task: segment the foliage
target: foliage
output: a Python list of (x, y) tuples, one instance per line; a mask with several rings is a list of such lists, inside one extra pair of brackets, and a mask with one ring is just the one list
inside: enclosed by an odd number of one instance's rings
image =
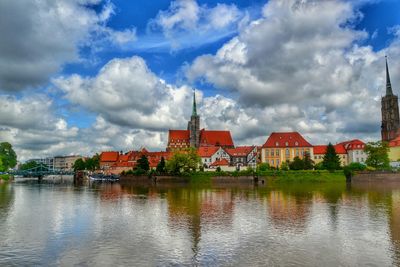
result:
[(311, 153), (306, 152), (304, 155), (303, 162), (304, 166), (303, 166), (304, 168), (302, 169), (306, 170), (310, 170), (314, 168), (314, 161), (311, 159), (310, 154)]
[(344, 175), (348, 178), (351, 178), (349, 177), (353, 176), (355, 171), (362, 171), (366, 169), (368, 167), (365, 165), (360, 163), (354, 162), (348, 165), (343, 168)]
[(2, 142), (1, 144), (0, 142), (0, 171), (6, 171), (10, 169), (15, 167), (17, 163), (17, 156), (10, 143), (6, 142)]
[(10, 179), (10, 176), (6, 174), (0, 174), (0, 180), (7, 181)]
[(298, 170), (294, 171), (290, 170), (288, 171), (272, 171), (260, 172), (259, 175), (261, 177), (267, 177), (268, 180), (272, 182), (285, 183), (293, 183), (291, 182), (300, 183), (314, 183), (337, 182), (345, 182), (346, 180), (344, 175), (342, 171), (336, 171), (332, 172), (325, 170)]
[(293, 161), (289, 163), (289, 166), (291, 170), (303, 170), (304, 168), (304, 161), (297, 156), (293, 159)]
[(166, 169), (166, 166), (164, 156), (163, 158), (162, 156), (160, 161), (157, 165), (156, 169), (157, 173), (165, 173)]
[(219, 165), (216, 169), (216, 172), (221, 172), (221, 167)]
[(266, 171), (270, 169), (270, 165), (267, 163), (260, 163), (259, 165), (258, 163), (257, 170), (260, 171)]
[(20, 170), (27, 170), (35, 168), (39, 166), (39, 164), (37, 162), (33, 161), (30, 161), (26, 162), (19, 167)]
[(367, 143), (364, 150), (368, 156), (366, 160), (366, 164), (371, 167), (378, 169), (389, 169), (390, 167), (390, 163), (388, 155), (389, 149), (388, 143), (386, 142), (379, 141), (377, 142), (371, 142)]
[(142, 155), (140, 159), (138, 160), (137, 161), (137, 165), (136, 170), (140, 172), (141, 172), (141, 170), (145, 172), (149, 171), (150, 168), (148, 159), (146, 155)]
[(284, 161), (283, 163), (282, 161), (281, 168), (279, 168), (283, 171), (288, 171), (289, 169), (289, 165), (288, 161)]
[(83, 170), (88, 170), (92, 171), (96, 170), (100, 168), (100, 156), (97, 154), (93, 156), (94, 157), (84, 159), (82, 158), (78, 159), (74, 162), (73, 167), (74, 171)]
[(192, 171), (195, 171), (201, 163), (201, 159), (197, 153), (196, 149), (190, 148), (188, 151), (184, 152), (178, 152), (173, 155), (171, 159), (167, 161), (166, 167), (168, 171), (172, 174), (177, 174), (188, 173)]
[(323, 158), (322, 164), (323, 168), (329, 171), (333, 172), (334, 170), (338, 170), (341, 168), (340, 165), (340, 159), (335, 150), (334, 146), (330, 143), (329, 143), (325, 154)]
[(314, 168), (316, 170), (323, 170), (324, 169), (323, 162), (320, 162), (316, 164), (315, 163)]

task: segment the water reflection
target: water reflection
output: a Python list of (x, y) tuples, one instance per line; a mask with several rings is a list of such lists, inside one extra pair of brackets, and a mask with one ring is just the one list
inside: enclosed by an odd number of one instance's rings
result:
[(30, 181), (0, 185), (0, 231), (5, 234), (0, 241), (0, 265), (94, 265), (103, 266), (118, 265), (122, 266), (141, 265), (242, 265), (263, 266), (268, 265), (335, 266), (373, 265), (384, 266), (399, 264), (400, 252), (400, 185), (374, 185), (318, 184), (282, 185), (258, 187), (250, 185), (191, 187), (186, 185), (167, 184), (159, 185), (109, 184), (93, 183), (74, 187), (72, 181), (64, 181), (50, 180), (40, 184)]

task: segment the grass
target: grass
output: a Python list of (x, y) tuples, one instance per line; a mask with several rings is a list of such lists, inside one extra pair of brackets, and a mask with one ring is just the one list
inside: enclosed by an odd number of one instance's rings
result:
[(344, 173), (341, 171), (330, 172), (325, 170), (317, 170), (313, 171), (278, 171), (272, 172), (274, 171), (261, 172), (259, 176), (265, 176), (272, 179), (273, 182), (318, 182), (318, 183), (325, 182), (345, 182), (346, 180)]
[(10, 177), (8, 174), (1, 174), (0, 176), (0, 180), (7, 181), (11, 178)]

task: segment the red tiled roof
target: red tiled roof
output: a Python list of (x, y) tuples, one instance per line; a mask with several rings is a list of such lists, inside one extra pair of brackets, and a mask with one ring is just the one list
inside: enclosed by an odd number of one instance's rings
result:
[(220, 159), (222, 160), (217, 160), (210, 165), (211, 166), (228, 166), (229, 164), (229, 162), (225, 159)]
[[(315, 155), (324, 155), (326, 153), (327, 145), (317, 145), (313, 147), (314, 156)], [(347, 154), (347, 152), (343, 144), (336, 144), (338, 145), (334, 145), (335, 150), (337, 154)]]
[(273, 132), (269, 137), (263, 146), (264, 147), (276, 147), (280, 148), (289, 147), (312, 147), (312, 145), (308, 142), (297, 132)]
[(127, 162), (129, 159), (129, 155), (127, 154), (125, 155), (119, 155), (118, 160), (120, 162)]
[(202, 129), (200, 133), (200, 146), (216, 146), (229, 147), (233, 147), (234, 145), (231, 135), (230, 131), (216, 131), (206, 130)]
[(188, 130), (169, 130), (169, 136), (168, 140), (169, 142), (179, 140), (184, 140), (188, 142), (189, 142), (190, 136), (190, 131)]
[(198, 150), (198, 155), (201, 157), (210, 157), (218, 151), (220, 147), (200, 147)]
[(113, 151), (110, 151), (106, 152), (102, 152), (100, 156), (100, 161), (103, 162), (113, 162), (117, 161), (119, 156), (119, 152)]
[(347, 141), (339, 143), (340, 144), (344, 146), (346, 150), (363, 149), (364, 149), (365, 145), (365, 143), (357, 139), (355, 139), (353, 140)]
[(400, 146), (400, 136), (398, 136), (398, 137), (389, 142), (389, 147), (395, 147)]
[(253, 151), (255, 147), (253, 146), (243, 146), (239, 147), (226, 149), (226, 152), (231, 156), (246, 156)]

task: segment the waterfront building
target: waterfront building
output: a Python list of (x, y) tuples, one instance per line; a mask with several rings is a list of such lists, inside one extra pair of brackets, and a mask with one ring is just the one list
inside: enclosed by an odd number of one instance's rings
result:
[[(335, 144), (334, 147), (337, 155), (339, 156), (340, 160), (341, 166), (345, 166), (348, 165), (348, 153), (343, 144)], [(327, 145), (317, 145), (313, 147), (314, 156), (313, 160), (315, 164), (322, 162), (327, 149)]]
[(232, 148), (227, 148), (226, 151), (229, 154), (230, 158), (230, 165), (235, 166), (238, 170), (242, 167), (246, 167), (248, 166), (254, 169), (256, 168), (257, 164), (257, 160), (258, 150), (256, 146), (238, 146), (240, 147)]
[(381, 126), (381, 135), (382, 141), (388, 142), (394, 139), (400, 135), (400, 119), (398, 103), (398, 96), (393, 94), (388, 65), (386, 57), (386, 94), (382, 97), (381, 102), (382, 123)]
[(230, 160), (230, 157), (228, 153), (222, 147), (218, 147), (213, 146), (209, 147), (200, 147), (198, 150), (198, 154), (200, 157), (204, 168), (209, 168), (212, 164), (218, 160), (225, 159), (229, 164)]
[(400, 162), (400, 136), (397, 137), (397, 138), (389, 142), (389, 154), (388, 152), (389, 160), (392, 162)]
[[(222, 170), (220, 171), (235, 171), (236, 169), (236, 167), (231, 165), (229, 161), (227, 159), (223, 158), (222, 159), (218, 159), (212, 163), (209, 167), (209, 171), (215, 171), (218, 167)], [(206, 168), (205, 170), (207, 170)]]
[(186, 130), (169, 130), (168, 138), (167, 151), (181, 151), (189, 148), (190, 147), (198, 148), (202, 146), (216, 146), (226, 148), (234, 148), (234, 144), (231, 135), (230, 131), (226, 131), (216, 130), (218, 131), (210, 130), (200, 129), (200, 117), (197, 112), (196, 98), (194, 92), (192, 110), (192, 114)]
[(82, 156), (76, 155), (72, 155), (68, 156), (58, 156), (54, 157), (54, 169), (65, 171), (71, 171), (73, 170), (73, 166), (76, 160), (82, 158)]
[(102, 152), (100, 155), (100, 163), (99, 163), (101, 171), (102, 170), (106, 170), (108, 169), (118, 161), (119, 155), (120, 153), (117, 151), (105, 151), (107, 152)]
[(297, 132), (273, 132), (262, 147), (261, 152), (261, 162), (266, 163), (273, 167), (280, 167), (283, 162), (288, 162), (292, 161), (296, 157), (303, 158), (307, 152), (312, 160), (314, 157), (313, 150), (313, 146), (307, 141)]
[(343, 145), (347, 152), (347, 159), (348, 157), (347, 164), (349, 164), (354, 162), (361, 163), (365, 163), (367, 156), (366, 152), (364, 151), (365, 147), (365, 143), (360, 140), (356, 139), (352, 140), (339, 143), (338, 145)]

